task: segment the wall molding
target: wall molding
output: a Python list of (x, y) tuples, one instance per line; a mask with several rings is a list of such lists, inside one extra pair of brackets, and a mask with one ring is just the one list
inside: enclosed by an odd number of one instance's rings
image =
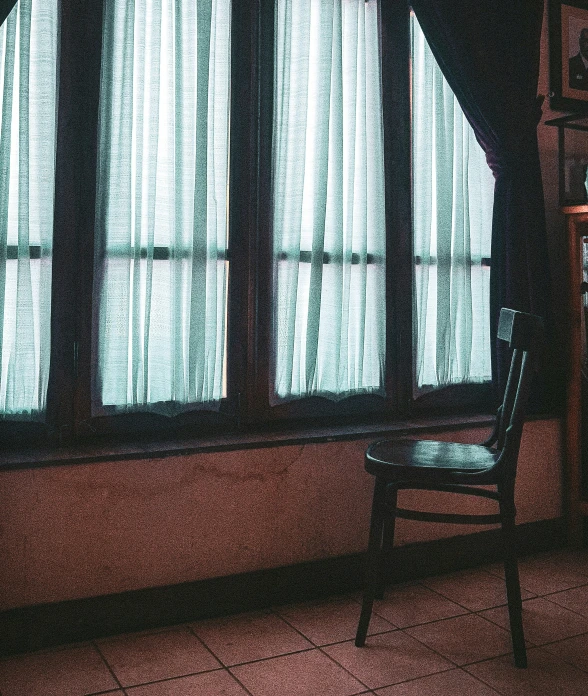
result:
[[(124, 633), (159, 628), (196, 620), (338, 595), (359, 590), (363, 582), (364, 553), (307, 562), (289, 566), (179, 584), (171, 586), (150, 588), (115, 594), (12, 609), (0, 613), (0, 655), (9, 655)], [(401, 546), (396, 549), (392, 582), (414, 580), (430, 575), (440, 574), (501, 560), (500, 534), (498, 528), (467, 535)], [(522, 556), (563, 547), (565, 543), (565, 530), (563, 518), (521, 524), (517, 527), (519, 552)]]

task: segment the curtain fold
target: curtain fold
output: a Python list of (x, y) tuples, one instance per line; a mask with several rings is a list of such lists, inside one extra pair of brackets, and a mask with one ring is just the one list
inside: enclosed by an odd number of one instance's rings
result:
[(216, 408), (226, 394), (225, 343), (228, 270), (227, 207), (230, 52), (230, 0), (181, 1), (167, 0), (114, 0), (105, 5), (102, 60), (94, 300), (94, 366), (92, 398), (94, 414), (127, 411), (144, 411), (170, 415), (198, 407)]
[(385, 238), (383, 148), (379, 47), (378, 6), (376, 0), (324, 0), (280, 0), (276, 1), (275, 38), (273, 163), (273, 347), (270, 404), (316, 395), (336, 400), (356, 393), (384, 393), (385, 317)]
[[(445, 77), (453, 90), (485, 153), (496, 180), (492, 227), (492, 261), (490, 287), (491, 317), (491, 336), (495, 339), (500, 307), (504, 306), (545, 316), (548, 310), (549, 294), (549, 275), (544, 204), (536, 128), (541, 116), (541, 102), (537, 97), (541, 25), (543, 16), (543, 2), (539, 0), (499, 0), (482, 4), (473, 0), (413, 0), (412, 4), (420, 24)], [(506, 352), (494, 342), (492, 346), (493, 380), (499, 392), (504, 386), (508, 369)]]
[(53, 208), (55, 169), (58, 47), (58, 0), (20, 0), (0, 28), (0, 92), (2, 98), (0, 120), (0, 417), (22, 420), (40, 420), (44, 419), (50, 352), (51, 259), (53, 230)]
[(414, 395), (452, 384), (482, 382), (491, 380), (489, 322), (489, 269), (494, 182), (483, 153), (450, 87), (444, 78), (415, 17), (411, 14), (413, 233), (414, 237), (416, 314), (415, 319), (416, 345)]

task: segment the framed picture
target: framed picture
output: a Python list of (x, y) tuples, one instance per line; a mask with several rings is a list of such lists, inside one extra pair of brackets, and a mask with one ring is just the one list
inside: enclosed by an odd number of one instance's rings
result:
[(581, 113), (588, 112), (588, 0), (549, 0), (549, 47), (550, 69), (550, 105), (553, 110)]

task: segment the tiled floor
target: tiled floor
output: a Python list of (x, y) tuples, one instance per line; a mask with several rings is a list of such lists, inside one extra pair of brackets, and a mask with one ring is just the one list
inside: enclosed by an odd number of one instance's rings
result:
[(118, 636), (89, 643), (0, 660), (0, 696), (86, 696), (94, 694), (141, 696), (346, 696), (361, 694), (384, 696), (512, 696), (588, 696), (588, 551), (559, 551), (522, 560), (520, 565), (529, 666), (525, 671), (513, 667), (501, 567), (497, 565), (423, 580), (419, 583), (390, 587), (383, 601), (377, 601), (366, 646), (359, 650), (352, 644), (360, 607), (358, 596), (333, 599), (327, 602), (278, 607), (270, 611), (193, 623), (145, 633)]

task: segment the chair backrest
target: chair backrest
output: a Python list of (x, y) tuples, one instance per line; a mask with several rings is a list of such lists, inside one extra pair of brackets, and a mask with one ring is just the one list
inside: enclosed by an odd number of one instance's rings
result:
[(544, 327), (542, 319), (538, 316), (509, 309), (501, 308), (497, 335), (498, 339), (508, 342), (513, 351), (508, 379), (502, 404), (499, 410), (496, 432), (497, 436), (496, 443), (498, 449), (511, 456), (505, 457), (504, 465), (513, 469), (505, 473), (514, 477), (527, 404), (532, 378), (537, 366), (537, 356), (543, 344)]

